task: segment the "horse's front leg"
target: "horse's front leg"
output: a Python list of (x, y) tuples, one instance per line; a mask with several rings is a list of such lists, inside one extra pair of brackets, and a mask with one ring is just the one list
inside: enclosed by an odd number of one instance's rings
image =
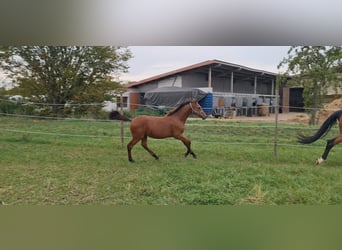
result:
[(192, 158), (197, 158), (196, 154), (191, 150), (191, 141), (183, 136), (181, 135), (177, 135), (179, 136), (175, 136), (175, 138), (182, 141), (185, 146), (186, 146), (187, 150), (185, 154), (185, 158), (186, 157), (190, 154), (194, 157)]

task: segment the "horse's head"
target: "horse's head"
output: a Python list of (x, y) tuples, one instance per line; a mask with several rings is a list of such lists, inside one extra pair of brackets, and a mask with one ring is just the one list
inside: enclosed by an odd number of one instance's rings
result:
[(206, 113), (205, 113), (200, 105), (197, 101), (192, 101), (194, 102), (190, 102), (189, 104), (192, 110), (192, 112), (203, 119), (206, 119), (207, 117)]

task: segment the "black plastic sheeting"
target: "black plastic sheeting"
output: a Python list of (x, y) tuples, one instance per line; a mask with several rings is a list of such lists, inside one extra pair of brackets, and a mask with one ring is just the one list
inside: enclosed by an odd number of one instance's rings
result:
[(173, 107), (181, 103), (188, 101), (193, 101), (191, 100), (199, 101), (205, 97), (207, 93), (199, 89), (186, 88), (172, 87), (165, 87), (161, 88), (157, 88), (149, 91), (145, 93), (144, 97), (146, 105), (156, 107), (164, 106), (167, 107)]

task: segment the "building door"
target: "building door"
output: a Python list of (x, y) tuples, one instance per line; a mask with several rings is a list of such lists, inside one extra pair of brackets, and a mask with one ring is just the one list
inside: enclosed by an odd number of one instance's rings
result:
[(304, 108), (303, 93), (303, 88), (299, 88), (300, 87), (296, 88), (290, 88), (290, 96), (289, 100), (290, 112), (304, 112)]

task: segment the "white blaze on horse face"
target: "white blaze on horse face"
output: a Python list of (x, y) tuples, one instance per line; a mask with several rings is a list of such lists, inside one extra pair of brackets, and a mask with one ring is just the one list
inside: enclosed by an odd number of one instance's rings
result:
[(318, 165), (322, 163), (323, 161), (324, 163), (324, 159), (321, 157), (322, 158), (318, 158), (316, 161), (316, 165)]

